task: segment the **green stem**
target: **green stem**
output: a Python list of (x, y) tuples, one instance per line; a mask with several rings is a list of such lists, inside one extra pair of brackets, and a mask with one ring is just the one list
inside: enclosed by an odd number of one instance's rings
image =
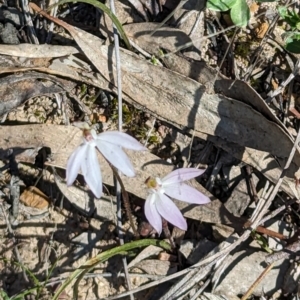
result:
[(69, 284), (87, 270), (87, 271), (95, 267), (99, 263), (104, 261), (116, 255), (122, 254), (136, 248), (145, 247), (151, 245), (157, 246), (162, 248), (166, 250), (171, 250), (170, 245), (164, 241), (160, 241), (155, 239), (144, 239), (142, 240), (134, 241), (114, 248), (101, 253), (86, 262), (82, 265), (68, 277), (65, 281), (56, 292), (52, 299), (53, 300), (57, 300), (59, 296)]

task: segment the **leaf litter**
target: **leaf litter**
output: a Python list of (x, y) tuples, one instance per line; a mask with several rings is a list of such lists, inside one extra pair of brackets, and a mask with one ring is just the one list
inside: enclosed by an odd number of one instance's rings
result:
[[(266, 259), (265, 250), (278, 251), (279, 243), (264, 242), (271, 235), (284, 239), (282, 248), (292, 242), (298, 225), (297, 211), (299, 154), (298, 149), (287, 171), (278, 194), (268, 212), (269, 206), (264, 208), (265, 215), (255, 220), (258, 234), (251, 236), (251, 249), (242, 241), (249, 237), (248, 222), (253, 210), (259, 214), (263, 199), (267, 199), (273, 186), (282, 176), (282, 170), (292, 149), (298, 128), (296, 114), (288, 113), (297, 109), (295, 100), (299, 86), (298, 76), (284, 88), (268, 104), (264, 101), (269, 92), (266, 83), (282, 83), (292, 71), (289, 64), (279, 65), (279, 59), (294, 59), (293, 53), (271, 56), (259, 65), (254, 62), (246, 65), (247, 70), (239, 69), (242, 55), (250, 61), (251, 49), (237, 48), (239, 39), (233, 34), (233, 64), (227, 56), (224, 62), (226, 66), (225, 74), (251, 74), (252, 78), (245, 83), (240, 76), (228, 78), (221, 74), (223, 70), (218, 57), (224, 54), (225, 37), (218, 40), (212, 37), (212, 50), (204, 49), (206, 56), (198, 53), (207, 62), (185, 59), (184, 53), (164, 55), (191, 41), (189, 33), (164, 26), (157, 30), (157, 24), (149, 22), (123, 26), (127, 36), (139, 47), (163, 63), (161, 68), (127, 50), (120, 48), (124, 100), (156, 118), (152, 130), (157, 131), (161, 143), (154, 147), (170, 149), (171, 143), (179, 144), (179, 134), (193, 136), (186, 148), (176, 147), (165, 156), (166, 161), (150, 153), (140, 155), (127, 151), (137, 172), (137, 178), (121, 177), (130, 197), (136, 222), (144, 225), (143, 231), (155, 236), (155, 231), (147, 228), (142, 210), (147, 193), (142, 185), (148, 176), (162, 177), (183, 163), (181, 157), (185, 156), (189, 167), (208, 167), (199, 184), (196, 180), (190, 183), (213, 201), (207, 205), (198, 207), (175, 202), (188, 220), (189, 230), (185, 233), (171, 232), (177, 240), (178, 251), (172, 253), (177, 259), (176, 263), (159, 262), (156, 250), (142, 258), (130, 276), (135, 287), (149, 282), (138, 290), (137, 299), (143, 295), (142, 290), (155, 283), (155, 276), (174, 272), (172, 279), (186, 271), (188, 275), (159, 296), (151, 295), (157, 299), (169, 299), (180, 296), (184, 299), (203, 299), (200, 290), (205, 288), (205, 298), (219, 297), (233, 299), (243, 294), (279, 298), (281, 286), (285, 296), (296, 294), (296, 266), (281, 258), (260, 284), (257, 280), (264, 268), (258, 268)], [(53, 124), (67, 123), (71, 112), (72, 119), (85, 118), (79, 99), (80, 83), (111, 92), (116, 92), (116, 75), (114, 68), (113, 48), (98, 37), (55, 18), (50, 19), (68, 30), (80, 48), (61, 45), (0, 45), (0, 61), (2, 78), (1, 93), (4, 97), (0, 111), (3, 117), (14, 109), (27, 109), (29, 98), (63, 94), (77, 99), (77, 106), (69, 100), (68, 109), (55, 97), (59, 114), (46, 125), (31, 124), (27, 125), (4, 123), (1, 127), (1, 158), (4, 166), (0, 180), (3, 185), (1, 211), (3, 216), (10, 214), (9, 199), (13, 189), (6, 187), (13, 170), (12, 163), (18, 164), (25, 191), (41, 177), (38, 186), (52, 202), (46, 215), (29, 213), (21, 207), (18, 220), (8, 232), (20, 238), (20, 246), (15, 242), (16, 256), (20, 263), (37, 275), (40, 281), (46, 280), (50, 267), (55, 266), (50, 278), (66, 276), (72, 271), (69, 264), (76, 268), (87, 260), (89, 255), (95, 256), (101, 251), (118, 245), (115, 229), (113, 190), (113, 176), (106, 162), (99, 157), (108, 197), (100, 202), (95, 202), (79, 177), (75, 187), (67, 189), (62, 180), (67, 159), (72, 151), (80, 142), (80, 131), (73, 127)], [(80, 297), (90, 298), (95, 296), (90, 288), (96, 286), (97, 297), (109, 299), (109, 295), (125, 292), (126, 286), (121, 277), (112, 277), (116, 269), (122, 271), (121, 262), (115, 259), (98, 265), (103, 270), (94, 277), (87, 274), (79, 287)], [(194, 270), (188, 268), (189, 260), (180, 254), (180, 244), (194, 245), (206, 238), (220, 245), (205, 257), (196, 258), (202, 267), (192, 281)], [(1, 289), (11, 295), (27, 288), (24, 276), (16, 266), (10, 272), (14, 258), (11, 250), (6, 248), (2, 252), (7, 261), (2, 268), (8, 278), (1, 281)], [(105, 121), (111, 118), (109, 109), (102, 108), (97, 101), (87, 105), (95, 113), (106, 114)], [(212, 28), (220, 29), (217, 14), (213, 18), (205, 10), (208, 34)], [(35, 297), (50, 299), (55, 291), (51, 287), (34, 291)], [(219, 270), (228, 270), (233, 261), (241, 261), (223, 279)], [(128, 222), (123, 218), (127, 242), (133, 238)], [(259, 40), (270, 31), (250, 28)], [(269, 214), (272, 222), (279, 225), (270, 229), (267, 222), (258, 223)], [(210, 67), (207, 54), (217, 60), (210, 65), (220, 65), (220, 71)], [(53, 166), (56, 171), (50, 172), (36, 167), (37, 160), (41, 160), (39, 167)], [(245, 163), (253, 167), (252, 180), (244, 168)], [(241, 0), (231, 10), (231, 14), (238, 16)], [(73, 252), (71, 246), (72, 240), (83, 244)], [(222, 257), (221, 243), (225, 241), (229, 243)], [(72, 288), (67, 288), (64, 297), (73, 297)], [(159, 9), (148, 11), (159, 20)], [(214, 269), (209, 262), (212, 257), (218, 258)], [(2, 240), (9, 243), (9, 235), (4, 231)], [(178, 290), (188, 279), (189, 283), (178, 295)], [(252, 277), (240, 278), (252, 269)], [(254, 290), (248, 290), (255, 280), (258, 284)], [(2, 218), (5, 229), (10, 219)], [(103, 127), (115, 127), (109, 120)], [(63, 113), (63, 121), (54, 122)], [(229, 254), (239, 243), (241, 248)], [(288, 289), (286, 282), (290, 282), (294, 288)], [(288, 230), (279, 236), (283, 226)], [(215, 274), (211, 283), (208, 274)], [(253, 17), (264, 5), (259, 5)], [(182, 14), (178, 22), (185, 23)], [(186, 11), (198, 13), (197, 8)], [(249, 42), (256, 43), (249, 34)], [(279, 273), (287, 273), (283, 279)], [(197, 283), (203, 279), (203, 287)], [(164, 134), (162, 127), (169, 129)], [(267, 17), (259, 21), (268, 22)], [(233, 285), (238, 289), (227, 289)], [(198, 15), (195, 22), (202, 20)], [(147, 136), (139, 135), (144, 141)], [(140, 279), (147, 273), (147, 279)], [(27, 124), (33, 121), (24, 119)]]

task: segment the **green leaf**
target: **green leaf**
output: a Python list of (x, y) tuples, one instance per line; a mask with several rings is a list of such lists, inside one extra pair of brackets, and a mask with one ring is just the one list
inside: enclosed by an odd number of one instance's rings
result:
[(10, 300), (9, 296), (8, 296), (4, 290), (0, 290), (0, 297), (3, 297), (1, 298), (0, 299), (5, 300)]
[(280, 17), (284, 19), (287, 15), (288, 14), (287, 7), (283, 6), (279, 6), (278, 8), (278, 12), (280, 16)]
[(245, 0), (237, 0), (233, 7), (231, 8), (230, 15), (233, 23), (238, 26), (241, 27), (245, 27), (247, 24), (250, 18), (250, 10)]
[[(105, 251), (90, 259), (76, 269), (62, 284), (58, 289), (52, 299), (53, 300), (57, 300), (59, 296), (66, 287), (75, 279), (81, 279), (84, 274), (93, 268), (99, 263), (105, 261), (110, 258), (116, 255), (125, 255), (128, 251), (136, 248), (145, 247), (150, 245), (154, 245), (162, 248), (166, 250), (170, 250), (171, 248), (169, 244), (163, 241), (152, 239), (144, 239), (142, 240), (135, 241), (128, 243), (124, 244)], [(75, 299), (76, 297), (76, 287), (74, 290)], [(79, 282), (78, 281), (74, 287), (78, 286)]]
[(299, 54), (300, 52), (300, 40), (292, 40), (292, 41), (288, 43), (287, 42), (285, 46), (286, 50), (290, 51), (290, 52)]
[(34, 295), (38, 289), (40, 287), (33, 287), (33, 288), (23, 291), (25, 292), (19, 293), (20, 294), (14, 296), (11, 298), (9, 299), (12, 300), (24, 300), (27, 295)]
[(207, 3), (207, 8), (216, 11), (227, 11), (234, 5), (237, 0), (208, 0)]
[(288, 10), (287, 7), (283, 6), (281, 6), (278, 8), (278, 12), (281, 18), (286, 22), (295, 30), (300, 22), (300, 18), (298, 14), (293, 10)]

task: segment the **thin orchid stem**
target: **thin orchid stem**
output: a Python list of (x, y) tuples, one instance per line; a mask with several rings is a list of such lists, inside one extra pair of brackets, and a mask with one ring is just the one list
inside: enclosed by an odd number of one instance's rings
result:
[(115, 167), (113, 167), (110, 163), (110, 165), (117, 180), (120, 185), (124, 203), (125, 208), (127, 216), (129, 220), (131, 226), (133, 230), (134, 234), (137, 238), (140, 236), (138, 232), (132, 217), (131, 209), (129, 199), (128, 194), (122, 181), (120, 176), (119, 176), (118, 172)]
[[(125, 206), (127, 214), (133, 230), (134, 230), (135, 235), (138, 235), (136, 228), (134, 226), (134, 222), (133, 222), (127, 193), (126, 192), (123, 184), (120, 178), (118, 171), (113, 170), (118, 182), (116, 184), (117, 209), (117, 219), (120, 241), (120, 245), (124, 244), (122, 229), (121, 208), (121, 193), (122, 191)], [(118, 101), (118, 131), (122, 132), (123, 123), (122, 122), (122, 92), (121, 69), (120, 57), (119, 42), (119, 38), (117, 28), (113, 22), (113, 27), (115, 50), (116, 65), (117, 77)], [(126, 280), (129, 291), (132, 289), (128, 271), (127, 267), (127, 263), (126, 256), (122, 258)], [(113, 14), (116, 14), (114, 0), (110, 0), (110, 7)], [(133, 294), (130, 294), (130, 299), (133, 300), (134, 298)]]
[(171, 245), (172, 249), (175, 249), (176, 247), (176, 245), (175, 245), (173, 237), (171, 235), (170, 231), (168, 227), (168, 222), (164, 219), (162, 217), (163, 230), (166, 237), (168, 238)]

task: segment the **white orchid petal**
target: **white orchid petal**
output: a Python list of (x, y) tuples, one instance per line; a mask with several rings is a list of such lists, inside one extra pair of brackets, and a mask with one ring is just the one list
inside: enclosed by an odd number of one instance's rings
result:
[(87, 143), (83, 143), (72, 153), (68, 160), (66, 170), (66, 176), (67, 184), (68, 186), (72, 185), (76, 178), (81, 166), (81, 164), (84, 159), (86, 150), (88, 146), (88, 144)]
[(177, 184), (173, 184), (165, 186), (164, 189), (165, 194), (169, 196), (178, 200), (190, 203), (197, 204), (205, 204), (210, 202), (210, 199), (194, 188), (183, 183), (175, 183)]
[(107, 160), (124, 174), (129, 177), (134, 177), (135, 175), (134, 169), (130, 161), (125, 153), (121, 148), (121, 147), (102, 140), (96, 140), (97, 147), (99, 150)]
[(152, 193), (146, 198), (144, 209), (145, 215), (148, 221), (151, 225), (157, 232), (160, 235), (162, 231), (162, 219), (157, 210), (155, 204), (157, 195), (155, 194), (157, 193)]
[(187, 230), (187, 224), (182, 214), (178, 208), (170, 198), (165, 195), (161, 193), (157, 193), (158, 198), (156, 202), (155, 202), (158, 213), (166, 220), (170, 223), (179, 228), (183, 230)]
[(85, 156), (83, 160), (82, 161), (82, 173), (86, 182), (88, 185), (90, 189), (96, 197), (96, 198), (100, 198), (102, 194), (102, 178), (99, 164), (97, 156), (95, 147), (93, 145), (89, 145), (85, 154)]
[(91, 128), (90, 133), (94, 140), (96, 140), (98, 137), (96, 132), (93, 128), (92, 130)]
[(129, 135), (125, 133), (117, 131), (109, 131), (101, 133), (97, 137), (97, 139), (103, 141), (111, 143), (122, 147), (128, 149), (139, 151), (148, 150), (144, 146), (135, 139)]
[(199, 170), (201, 169), (191, 168), (181, 168), (173, 171), (162, 179), (163, 185), (165, 185), (177, 183), (192, 179), (201, 175), (205, 172), (205, 169)]

